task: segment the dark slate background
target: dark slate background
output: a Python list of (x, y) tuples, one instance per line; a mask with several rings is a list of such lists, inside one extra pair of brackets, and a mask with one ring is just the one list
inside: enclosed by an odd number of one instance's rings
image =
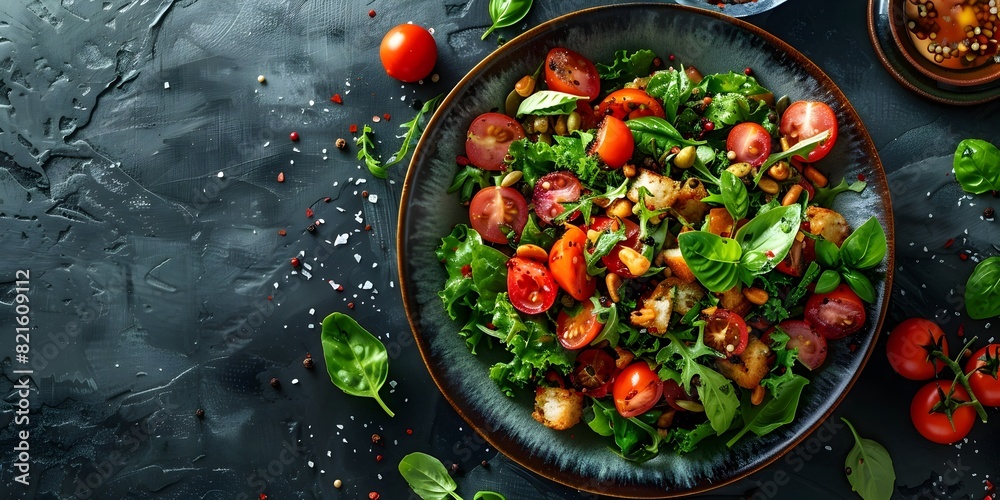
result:
[[(512, 498), (579, 498), (585, 495), (538, 477), (490, 449), (441, 398), (422, 365), (402, 310), (395, 266), (395, 227), (404, 166), (398, 165), (388, 181), (373, 178), (355, 158), (350, 124), (371, 124), (385, 154), (397, 149), (399, 124), (413, 117), (412, 104), (446, 91), (497, 44), (478, 39), (489, 22), (486, 0), (312, 0), (3, 0), (0, 5), (0, 290), (0, 354), (4, 376), (0, 378), (0, 498), (258, 498), (366, 498), (372, 490), (388, 499), (411, 495), (395, 469), (401, 456), (419, 449), (460, 467), (459, 492), (469, 499), (479, 489), (495, 489)], [(950, 156), (959, 139), (974, 136), (1000, 142), (998, 104), (954, 108), (913, 95), (888, 76), (868, 41), (863, 1), (791, 0), (746, 20), (767, 29), (808, 56), (839, 84), (867, 124), (888, 173), (896, 210), (897, 275), (888, 327), (911, 315), (936, 317), (957, 346), (960, 324), (966, 337), (995, 338), (998, 325), (965, 319), (961, 288), (976, 259), (997, 253), (997, 223), (981, 219), (982, 208), (1000, 203), (990, 196), (964, 197), (950, 176)], [(834, 415), (850, 417), (863, 435), (881, 441), (894, 457), (898, 498), (982, 498), (1000, 470), (996, 423), (977, 425), (965, 444), (936, 446), (919, 438), (908, 421), (909, 400), (920, 384), (893, 375), (883, 355), (884, 337), (858, 383)], [(842, 464), (854, 441), (836, 417), (769, 468), (707, 497), (842, 498), (852, 495)], [(323, 368), (318, 324), (329, 311), (348, 312), (385, 342), (391, 355), (390, 382), (382, 394), (398, 415), (391, 420), (370, 401), (345, 396), (331, 385)], [(402, 84), (386, 77), (377, 61), (377, 45), (388, 28), (409, 20), (433, 29), (439, 52), (436, 83)], [(30, 270), (30, 363), (15, 359), (15, 278), (17, 270)], [(505, 38), (557, 15), (606, 2), (538, 0), (524, 23), (499, 31)], [(30, 431), (30, 486), (15, 482), (17, 432)], [(32, 370), (28, 425), (14, 421), (20, 368)], [(288, 259), (302, 253), (312, 278), (293, 272)], [(302, 367), (307, 352), (318, 358), (316, 370)], [(352, 145), (344, 152), (333, 146), (343, 136)], [(328, 101), (335, 92), (343, 95), (343, 106)], [(322, 218), (315, 234), (305, 227)], [(329, 244), (346, 233), (346, 245)]]

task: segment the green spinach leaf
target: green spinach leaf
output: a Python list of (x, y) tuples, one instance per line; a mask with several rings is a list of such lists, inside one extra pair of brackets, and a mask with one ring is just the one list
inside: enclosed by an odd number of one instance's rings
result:
[(975, 319), (985, 319), (1000, 315), (1000, 256), (993, 256), (979, 262), (967, 282), (965, 292), (965, 304), (969, 316)]
[(650, 96), (660, 99), (663, 103), (665, 113), (668, 122), (674, 123), (681, 104), (689, 100), (693, 86), (682, 66), (679, 70), (673, 68), (655, 72), (651, 77), (646, 87), (646, 91)]
[(601, 81), (602, 91), (607, 92), (621, 88), (626, 84), (639, 77), (644, 77), (650, 74), (650, 69), (656, 56), (650, 49), (640, 49), (630, 54), (625, 50), (618, 50), (615, 54), (615, 60), (609, 65), (601, 63), (595, 64)]
[(457, 485), (441, 462), (432, 456), (421, 452), (413, 452), (403, 457), (398, 466), (398, 470), (414, 492), (423, 500), (442, 500), (450, 497), (454, 499), (461, 500), (461, 497), (456, 494)]
[(525, 115), (531, 115), (542, 116), (568, 114), (576, 109), (577, 103), (581, 99), (586, 100), (588, 96), (579, 96), (562, 92), (547, 90), (540, 90), (532, 94), (521, 102), (516, 115), (519, 118)]
[(374, 398), (390, 417), (395, 416), (381, 399), (378, 392), (384, 383), (388, 373), (388, 358), (386, 349), (382, 342), (361, 326), (353, 318), (338, 312), (334, 312), (327, 316), (322, 323), (322, 344), (327, 370), (333, 384), (349, 395)]
[(845, 418), (841, 418), (848, 426), (855, 440), (855, 444), (845, 460), (845, 471), (853, 490), (857, 492), (864, 500), (873, 500), (888, 499), (892, 497), (896, 477), (891, 457), (886, 449), (881, 445), (873, 440), (862, 438), (858, 435), (853, 425)]
[(872, 217), (849, 235), (841, 245), (839, 254), (843, 264), (856, 269), (870, 269), (881, 263), (887, 252), (887, 241), (885, 232), (876, 217)]
[(976, 194), (1000, 190), (1000, 150), (989, 142), (979, 139), (965, 139), (959, 143), (954, 155), (953, 164), (956, 179), (965, 191)]
[(532, 0), (490, 0), (488, 9), (492, 22), (492, 24), (482, 36), (481, 39), (484, 40), (496, 29), (510, 26), (518, 22), (526, 16), (532, 5)]

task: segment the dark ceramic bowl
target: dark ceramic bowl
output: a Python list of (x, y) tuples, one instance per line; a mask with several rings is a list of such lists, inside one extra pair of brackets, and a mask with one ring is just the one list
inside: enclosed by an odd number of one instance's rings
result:
[(942, 84), (957, 87), (981, 87), (1000, 80), (1000, 64), (991, 59), (979, 66), (970, 68), (948, 68), (936, 64), (924, 56), (921, 51), (926, 49), (921, 47), (911, 38), (907, 25), (908, 18), (905, 10), (909, 0), (888, 0), (889, 24), (893, 42), (898, 48), (909, 65), (922, 74)]
[[(549, 21), (508, 42), (470, 71), (448, 95), (430, 121), (416, 149), (403, 188), (397, 239), (401, 289), (407, 315), (420, 351), (433, 380), (458, 413), (494, 447), (527, 468), (547, 478), (586, 491), (631, 498), (661, 498), (709, 490), (754, 473), (791, 449), (828, 417), (858, 377), (873, 348), (887, 305), (893, 270), (893, 221), (885, 175), (870, 137), (845, 96), (817, 66), (777, 38), (745, 22), (707, 11), (665, 4), (629, 4), (584, 10)], [(867, 327), (851, 339), (831, 343), (825, 368), (811, 375), (794, 422), (764, 437), (749, 436), (729, 450), (720, 438), (683, 457), (667, 451), (649, 462), (637, 464), (620, 459), (607, 448), (606, 441), (581, 424), (569, 431), (555, 432), (531, 420), (532, 390), (514, 398), (505, 398), (488, 376), (488, 369), (500, 354), (485, 352), (473, 356), (457, 333), (459, 326), (448, 318), (437, 294), (447, 277), (433, 251), (455, 224), (467, 222), (467, 212), (455, 196), (446, 192), (457, 170), (455, 156), (463, 154), (466, 129), (475, 116), (493, 108), (502, 108), (505, 96), (522, 75), (532, 73), (552, 46), (571, 47), (597, 61), (610, 61), (615, 50), (649, 48), (662, 55), (674, 54), (679, 62), (697, 65), (705, 74), (751, 67), (763, 83), (779, 95), (827, 102), (840, 118), (840, 137), (823, 166), (831, 169), (832, 180), (863, 175), (870, 184), (863, 194), (839, 196), (836, 207), (855, 227), (875, 214), (890, 237), (888, 258), (877, 270), (886, 277), (877, 283), (877, 302), (870, 307)]]

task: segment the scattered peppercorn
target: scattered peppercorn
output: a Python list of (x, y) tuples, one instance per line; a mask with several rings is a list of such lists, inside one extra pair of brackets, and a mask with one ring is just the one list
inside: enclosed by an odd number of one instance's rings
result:
[(307, 353), (303, 361), (303, 367), (306, 369), (313, 369), (314, 365), (314, 362), (312, 357), (311, 354)]
[(449, 469), (452, 474), (458, 474), (460, 470), (460, 465), (457, 463), (452, 463)]
[(299, 133), (292, 131), (289, 136), (290, 140), (294, 142), (299, 140)]
[(363, 190), (365, 191), (362, 191), (361, 195), (363, 198), (367, 198), (369, 194), (367, 190)]
[(285, 175), (283, 172), (279, 172), (278, 176), (277, 177), (277, 182), (282, 183), (285, 181)]
[(379, 434), (376, 433), (372, 434), (371, 439), (372, 444), (379, 445), (377, 444), (382, 444), (382, 438)]
[(274, 388), (276, 389), (280, 387), (280, 382), (276, 377), (272, 377), (270, 380), (270, 385)]
[(299, 267), (300, 263), (300, 260), (296, 257), (294, 257), (290, 259), (290, 263), (293, 268), (295, 268)]
[(954, 244), (955, 240), (954, 238), (950, 238), (945, 242), (944, 247), (946, 249), (950, 248)]
[(311, 233), (316, 231), (316, 225), (314, 224), (309, 224), (311, 225), (307, 226), (307, 231)]
[(866, 176), (863, 174), (859, 173), (857, 176), (857, 180), (860, 181), (864, 182), (866, 180)]
[(364, 227), (365, 231), (371, 231), (372, 227), (370, 224), (369, 224)]
[(351, 124), (349, 127), (349, 131), (352, 135), (353, 134), (357, 133), (358, 129), (358, 126), (355, 124)]
[(410, 104), (412, 109), (416, 110), (420, 110), (423, 106), (423, 102), (419, 99), (413, 99)]
[(675, 59), (675, 55), (672, 54), (668, 56), (668, 60), (671, 62), (673, 62)]
[(325, 197), (324, 199), (324, 203), (330, 203), (332, 200), (332, 198), (330, 197)]
[(339, 149), (345, 149), (347, 145), (346, 139), (342, 138), (338, 138), (335, 142), (336, 147)]
[(380, 455), (376, 455), (376, 462), (381, 462), (383, 459), (384, 458), (383, 455), (379, 454)]
[(392, 116), (388, 113), (385, 113), (383, 116), (383, 117), (386, 121), (390, 121), (391, 117)]
[(343, 285), (338, 285), (337, 287), (337, 291), (343, 291), (344, 289)]
[(349, 302), (347, 305), (349, 309), (353, 309), (355, 305), (354, 304), (353, 302)]
[(469, 158), (463, 155), (460, 155), (456, 156), (456, 162), (459, 166), (463, 166), (463, 167), (469, 164), (470, 162)]
[(986, 207), (983, 211), (983, 218), (988, 219), (992, 220), (993, 219), (995, 215), (995, 211), (993, 207)]
[(373, 9), (368, 12), (369, 17), (374, 18), (376, 15), (376, 11)]
[(487, 468), (489, 467), (489, 463), (485, 460), (482, 460), (480, 465), (485, 468)]
[(753, 71), (750, 67), (746, 67), (743, 71), (746, 76), (748, 76), (752, 75)]
[(368, 496), (369, 500), (379, 500), (380, 496), (376, 491), (373, 491), (368, 494)]
[(661, 67), (663, 63), (661, 59), (658, 57), (654, 57), (653, 61), (652, 63), (653, 67), (657, 68)]
[(202, 409), (200, 408), (196, 410), (195, 415), (197, 418), (202, 419), (203, 419), (205, 415), (205, 411)]
[(312, 218), (314, 215), (314, 213), (313, 209), (309, 208), (307, 208), (305, 213), (307, 218)]
[(336, 93), (330, 98), (331, 102), (335, 103), (336, 104), (343, 104), (343, 100), (340, 94)]
[(960, 253), (959, 256), (960, 260), (965, 261), (969, 258), (968, 257), (967, 254), (963, 253)]
[(284, 229), (280, 229), (278, 232), (279, 236), (285, 236), (287, 235), (287, 231)]
[(413, 430), (411, 428), (407, 428), (405, 432), (406, 432), (407, 435), (411, 435), (413, 434)]
[(262, 84), (266, 83), (266, 79), (264, 75), (260, 75), (257, 77), (257, 81)]

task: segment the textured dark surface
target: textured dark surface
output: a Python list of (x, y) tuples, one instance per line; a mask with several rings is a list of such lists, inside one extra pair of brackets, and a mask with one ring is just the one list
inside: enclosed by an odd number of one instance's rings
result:
[[(386, 156), (398, 146), (398, 125), (413, 115), (411, 104), (446, 91), (496, 45), (478, 38), (488, 24), (487, 1), (377, 0), (366, 2), (238, 0), (54, 1), (5, 0), (0, 6), (0, 274), (3, 283), (0, 346), (2, 407), (0, 411), (0, 498), (252, 498), (365, 498), (371, 490), (391, 499), (410, 495), (395, 468), (401, 456), (418, 449), (460, 466), (459, 491), (469, 499), (477, 489), (494, 489), (514, 498), (577, 498), (582, 495), (525, 471), (486, 446), (439, 396), (414, 347), (399, 299), (394, 244), (402, 165), (385, 181), (373, 178), (352, 154), (333, 147), (338, 136), (350, 140), (349, 125), (371, 123)], [(950, 156), (959, 139), (975, 135), (1000, 143), (998, 103), (961, 109), (933, 103), (905, 90), (884, 72), (866, 38), (865, 5), (795, 0), (748, 19), (799, 49), (833, 78), (858, 110), (889, 174), (896, 212), (897, 270), (888, 327), (909, 315), (935, 316), (957, 345), (959, 324), (967, 337), (995, 338), (999, 323), (966, 319), (960, 290), (976, 258), (997, 253), (998, 223), (981, 220), (982, 208), (1000, 203), (989, 195), (964, 198), (950, 176)], [(858, 383), (834, 415), (849, 417), (863, 435), (882, 441), (895, 459), (898, 497), (983, 497), (985, 478), (998, 479), (997, 422), (974, 428), (967, 444), (940, 447), (923, 441), (908, 423), (908, 402), (920, 384), (893, 375), (882, 353), (884, 337)], [(835, 418), (764, 471), (709, 496), (844, 498), (852, 493), (841, 469), (852, 440)], [(324, 315), (335, 310), (349, 313), (387, 344), (392, 362), (384, 399), (397, 415), (391, 420), (371, 401), (346, 396), (330, 384), (322, 365), (318, 325)], [(409, 20), (434, 29), (439, 48), (438, 81), (403, 85), (386, 77), (377, 62), (377, 44), (388, 28)], [(15, 358), (15, 271), (30, 270), (31, 361), (25, 366)], [(539, 0), (525, 22), (500, 32), (508, 38), (523, 28), (597, 2)], [(14, 421), (19, 369), (33, 369), (28, 426)], [(15, 482), (16, 432), (30, 430), (30, 486)], [(312, 278), (293, 272), (288, 260), (303, 251)], [(311, 372), (301, 365), (307, 351), (319, 361)], [(314, 234), (305, 229), (319, 218), (325, 221)], [(371, 434), (380, 433), (384, 444), (372, 445)], [(343, 106), (328, 101), (340, 92)]]

